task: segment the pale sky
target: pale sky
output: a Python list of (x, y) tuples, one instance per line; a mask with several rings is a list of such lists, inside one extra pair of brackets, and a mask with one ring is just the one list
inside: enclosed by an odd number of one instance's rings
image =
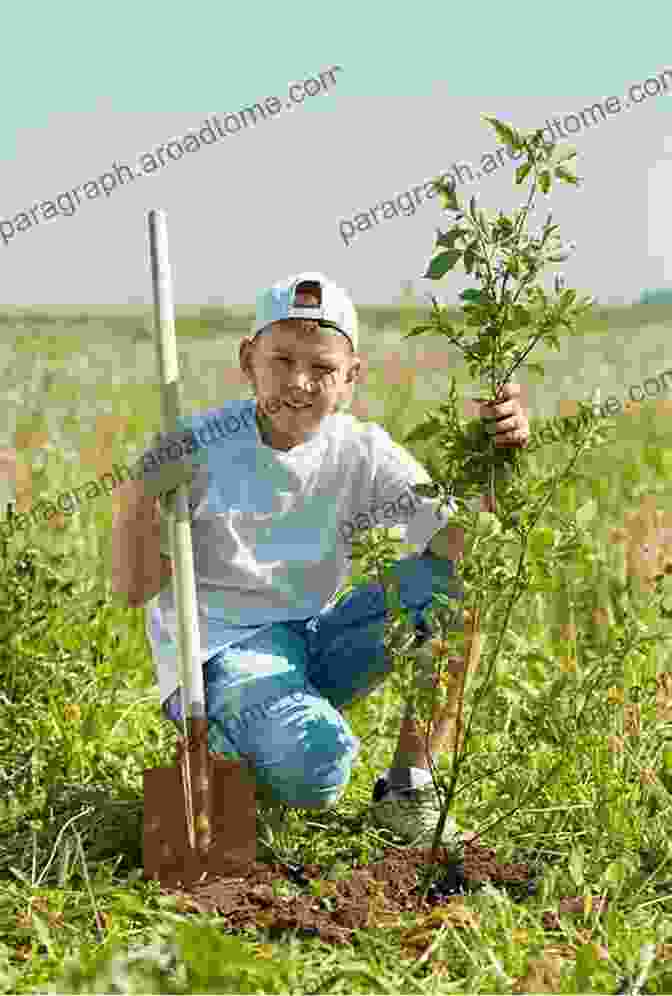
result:
[[(204, 304), (215, 297), (233, 305), (252, 305), (256, 294), (276, 280), (302, 270), (320, 270), (350, 292), (356, 304), (389, 302), (398, 297), (401, 281), (412, 279), (420, 297), (432, 290), (450, 303), (466, 285), (463, 270), (437, 283), (421, 279), (434, 248), (435, 229), (450, 224), (437, 199), (423, 201), (413, 215), (383, 220), (345, 245), (338, 225), (426, 183), (458, 162), (478, 163), (500, 145), (480, 114), (491, 114), (519, 128), (533, 128), (617, 96), (625, 104), (629, 86), (667, 74), (667, 90), (650, 82), (651, 96), (571, 136), (583, 189), (559, 185), (536, 214), (540, 225), (551, 208), (564, 240), (577, 242), (577, 252), (562, 268), (568, 284), (603, 301), (637, 299), (642, 289), (672, 282), (672, 4), (656, 0), (644, 8), (585, 2), (451, 5), (433, 2), (410, 8), (378, 3), (225, 4), (195, 0), (185, 5), (120, 0), (108, 9), (73, 0), (50, 6), (30, 0), (3, 9), (3, 127), (0, 139), (0, 235), (0, 305), (123, 305), (131, 299), (151, 300), (147, 244), (147, 213), (152, 207), (166, 210), (176, 305)], [(166, 166), (95, 199), (85, 197), (72, 216), (40, 217), (41, 205), (112, 170), (114, 162), (138, 168), (141, 155), (202, 128), (209, 116), (224, 117), (278, 96), (281, 112), (173, 161), (164, 154)], [(477, 190), (482, 207), (510, 211), (524, 199), (529, 184), (514, 189), (511, 163), (478, 181), (456, 187), (462, 201)], [(290, 86), (340, 66), (324, 91), (287, 110)], [(35, 207), (38, 220), (22, 231), (19, 215)]]

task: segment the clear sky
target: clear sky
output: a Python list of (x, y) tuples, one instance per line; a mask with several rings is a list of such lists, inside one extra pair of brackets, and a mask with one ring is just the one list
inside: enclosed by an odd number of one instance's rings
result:
[[(436, 227), (447, 228), (450, 216), (424, 195), (414, 214), (383, 219), (345, 244), (338, 226), (466, 161), (478, 168), (483, 154), (496, 152), (499, 142), (480, 114), (489, 113), (522, 128), (533, 128), (614, 97), (631, 106), (569, 136), (577, 148), (576, 170), (586, 179), (582, 190), (560, 184), (537, 212), (540, 225), (550, 207), (565, 239), (577, 241), (577, 252), (563, 268), (567, 283), (599, 298), (633, 300), (645, 288), (672, 282), (672, 3), (656, 0), (641, 7), (598, 0), (552, 4), (454, 4), (432, 0), (416, 6), (356, 2), (271, 4), (205, 2), (174, 4), (120, 0), (108, 6), (73, 0), (51, 5), (27, 0), (4, 8), (2, 58), (3, 126), (0, 139), (0, 306), (124, 304), (133, 299), (151, 300), (146, 231), (148, 209), (166, 209), (176, 304), (252, 304), (258, 291), (281, 277), (309, 268), (323, 272), (350, 291), (356, 304), (391, 302), (409, 278), (420, 296), (431, 290), (450, 302), (466, 284), (463, 271), (436, 284), (421, 277), (432, 254)], [(201, 128), (212, 114), (220, 120), (276, 96), (283, 110), (173, 161), (164, 153), (166, 165), (91, 200), (83, 191), (72, 215), (66, 197), (52, 218), (45, 204), (123, 164), (140, 171), (141, 156)], [(477, 190), (484, 208), (511, 210), (521, 202), (528, 185), (514, 189), (512, 163), (457, 190), (460, 197)], [(333, 66), (341, 67), (322, 91), (287, 110), (290, 85), (323, 75)], [(660, 77), (667, 68), (667, 85), (636, 104), (627, 97), (629, 86)]]

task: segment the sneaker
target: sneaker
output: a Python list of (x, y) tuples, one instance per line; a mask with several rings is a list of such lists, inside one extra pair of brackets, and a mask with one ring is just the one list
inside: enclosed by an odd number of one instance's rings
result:
[[(432, 782), (413, 788), (393, 788), (386, 777), (382, 776), (376, 781), (373, 792), (373, 803), (371, 808), (372, 820), (377, 826), (389, 829), (406, 841), (410, 847), (424, 847), (431, 846), (440, 814), (440, 801)], [(454, 821), (449, 815), (445, 823), (441, 839), (442, 846), (446, 847), (454, 856), (454, 860), (464, 861), (464, 837)]]

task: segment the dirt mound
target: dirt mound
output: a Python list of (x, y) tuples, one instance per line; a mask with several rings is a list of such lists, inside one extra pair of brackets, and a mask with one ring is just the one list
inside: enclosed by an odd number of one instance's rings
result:
[[(161, 889), (161, 894), (178, 896), (177, 911), (219, 913), (233, 931), (255, 926), (268, 928), (273, 940), (287, 930), (296, 930), (299, 936), (313, 936), (330, 943), (349, 942), (355, 930), (368, 927), (395, 926), (401, 913), (425, 914), (454, 897), (476, 891), (487, 881), (506, 889), (515, 900), (534, 894), (539, 865), (497, 862), (494, 850), (472, 841), (465, 844), (464, 864), (450, 863), (446, 849), (439, 850), (438, 870), (425, 899), (421, 898), (422, 869), (429, 862), (430, 848), (388, 849), (381, 860), (353, 869), (347, 878), (336, 880), (326, 879), (319, 865), (267, 864), (256, 862), (246, 877), (207, 879), (190, 890)], [(582, 898), (562, 900), (559, 909), (544, 915), (544, 924), (549, 930), (559, 927), (558, 913), (583, 912)], [(291, 897), (276, 894), (271, 882), (284, 878), (305, 889), (305, 893)], [(321, 894), (316, 896), (310, 888), (310, 880), (321, 880)], [(594, 897), (594, 907), (605, 900)]]

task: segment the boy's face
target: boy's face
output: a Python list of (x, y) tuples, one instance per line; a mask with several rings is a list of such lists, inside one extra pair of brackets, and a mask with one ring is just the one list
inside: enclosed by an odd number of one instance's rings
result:
[[(361, 365), (353, 353), (348, 339), (336, 330), (319, 327), (316, 322), (305, 329), (301, 320), (284, 320), (268, 326), (255, 340), (244, 339), (240, 347), (240, 365), (253, 386), (267, 444), (282, 450), (287, 450), (305, 441), (316, 432), (322, 419), (337, 410), (339, 403), (350, 397)], [(317, 298), (310, 294), (296, 294), (296, 304), (303, 307), (317, 304)]]

